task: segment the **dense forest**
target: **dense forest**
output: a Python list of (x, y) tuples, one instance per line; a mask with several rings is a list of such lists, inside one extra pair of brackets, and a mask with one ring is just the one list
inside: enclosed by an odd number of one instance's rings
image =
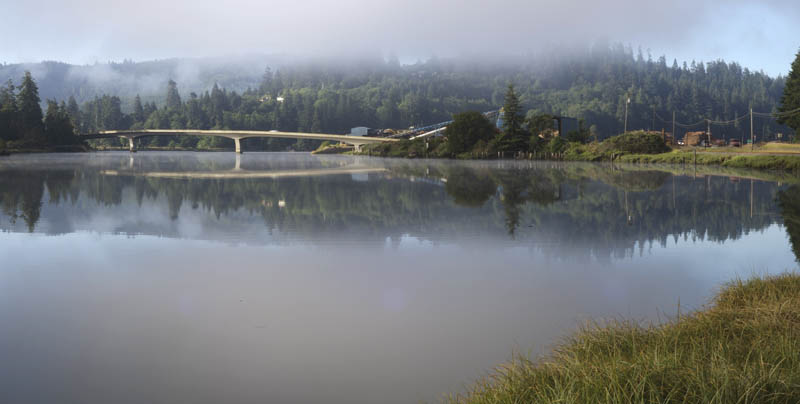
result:
[[(79, 132), (86, 133), (98, 130), (147, 128), (242, 129), (346, 133), (351, 127), (402, 128), (450, 120), (455, 113), (471, 110), (482, 111), (494, 110), (502, 106), (508, 84), (515, 84), (523, 111), (532, 116), (543, 113), (562, 115), (582, 119), (599, 140), (622, 132), (628, 98), (628, 129), (672, 130), (672, 117), (675, 112), (678, 138), (688, 131), (705, 129), (704, 118), (720, 121), (736, 120), (752, 109), (761, 112), (775, 112), (779, 106), (785, 82), (785, 77), (774, 78), (725, 61), (670, 63), (663, 57), (656, 59), (621, 45), (594, 48), (579, 55), (551, 57), (529, 57), (506, 60), (433, 59), (411, 65), (401, 65), (396, 60), (368, 59), (346, 62), (308, 62), (284, 63), (275, 68), (267, 67), (259, 79), (226, 80), (236, 88), (248, 83), (244, 90), (229, 89), (214, 84), (201, 91), (181, 91), (181, 84), (171, 78), (161, 83), (160, 97), (129, 95), (129, 88), (117, 95), (112, 85), (106, 95), (97, 95), (82, 104), (77, 101), (88, 97), (80, 88), (73, 88), (65, 106)], [(153, 146), (226, 147), (225, 139), (170, 138), (156, 137), (148, 140)], [(309, 149), (317, 144), (275, 139), (249, 139), (249, 149)], [(724, 126), (711, 126), (716, 138), (738, 138), (749, 133), (749, 122), (740, 120)], [(789, 129), (761, 116), (754, 123), (758, 139), (774, 139), (777, 133), (790, 133)], [(118, 69), (139, 74), (136, 63), (127, 62)], [(152, 75), (154, 64), (143, 64), (140, 68)]]

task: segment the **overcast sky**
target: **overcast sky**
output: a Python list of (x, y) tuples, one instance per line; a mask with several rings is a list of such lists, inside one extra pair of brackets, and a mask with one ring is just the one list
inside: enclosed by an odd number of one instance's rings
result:
[(800, 44), (800, 6), (796, 0), (557, 0), (335, 0), (141, 0), (120, 2), (111, 0), (0, 0), (3, 17), (0, 26), (0, 62), (10, 63), (55, 60), (81, 64), (132, 59), (137, 61), (168, 57), (232, 55), (246, 53), (284, 53), (295, 54), (372, 52), (394, 53), (404, 61), (470, 53), (496, 52), (519, 53), (561, 46), (580, 46), (596, 41), (620, 42), (652, 51), (654, 58), (663, 54), (681, 61), (726, 59), (773, 75), (786, 74)]

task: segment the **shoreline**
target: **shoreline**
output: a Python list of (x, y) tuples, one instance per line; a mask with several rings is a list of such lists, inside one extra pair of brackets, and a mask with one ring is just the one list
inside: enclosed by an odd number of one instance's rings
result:
[(466, 393), (447, 396), (445, 402), (462, 404), (493, 403), (553, 403), (557, 402), (592, 403), (666, 402), (699, 403), (757, 402), (788, 403), (800, 402), (800, 274), (786, 273), (777, 276), (730, 281), (714, 296), (708, 306), (686, 315), (681, 314), (661, 324), (641, 324), (626, 319), (591, 323), (568, 336), (545, 357), (533, 359), (518, 355), (510, 362), (495, 368), (487, 377), (472, 384)]
[[(749, 152), (707, 151), (697, 152), (677, 149), (669, 152), (657, 154), (639, 154), (609, 153), (599, 154), (575, 152), (575, 150), (569, 150), (556, 158), (538, 158), (537, 154), (524, 154), (519, 158), (499, 157), (475, 157), (471, 155), (460, 155), (455, 157), (416, 153), (404, 156), (392, 155), (385, 153), (373, 153), (370, 149), (360, 152), (355, 152), (350, 148), (331, 147), (323, 150), (306, 151), (312, 154), (338, 154), (387, 158), (459, 160), (517, 160), (540, 161), (589, 162), (606, 162), (639, 165), (643, 167), (668, 165), (676, 167), (709, 166), (717, 166), (723, 168), (733, 168), (792, 173), (800, 172), (800, 153), (780, 152)], [(128, 151), (128, 148), (112, 148), (88, 149), (83, 146), (68, 146), (64, 147), (13, 149), (0, 150), (0, 157), (15, 154), (65, 153), (87, 153), (109, 151)], [(161, 148), (148, 148), (136, 151), (179, 151), (220, 153), (233, 151), (228, 149)]]
[(368, 156), (398, 158), (423, 158), (457, 160), (500, 160), (504, 159), (546, 161), (602, 162), (639, 164), (643, 165), (656, 164), (672, 164), (682, 166), (717, 166), (729, 168), (748, 168), (762, 170), (783, 171), (791, 173), (800, 172), (800, 144), (784, 143), (770, 143), (758, 145), (756, 149), (713, 148), (700, 150), (682, 147), (661, 152), (646, 153), (623, 149), (606, 144), (613, 137), (600, 142), (594, 142), (586, 144), (574, 143), (566, 144), (563, 149), (553, 152), (541, 151), (533, 153), (490, 152), (486, 151), (470, 152), (454, 155), (447, 153), (444, 149), (442, 142), (429, 144), (419, 141), (411, 141), (389, 145), (365, 146), (363, 150), (351, 154)]

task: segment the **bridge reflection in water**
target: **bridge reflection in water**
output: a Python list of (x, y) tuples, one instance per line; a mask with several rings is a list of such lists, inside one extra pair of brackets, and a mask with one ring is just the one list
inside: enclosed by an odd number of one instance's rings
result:
[(312, 177), (330, 175), (379, 173), (389, 171), (385, 168), (373, 167), (354, 165), (337, 168), (303, 169), (299, 170), (276, 170), (272, 171), (256, 170), (244, 170), (240, 168), (240, 160), (237, 155), (236, 165), (234, 169), (227, 171), (215, 171), (211, 172), (205, 171), (152, 171), (138, 172), (134, 170), (101, 170), (99, 174), (114, 176), (136, 176), (156, 178), (195, 179), (237, 179), (268, 178), (272, 179), (294, 177)]

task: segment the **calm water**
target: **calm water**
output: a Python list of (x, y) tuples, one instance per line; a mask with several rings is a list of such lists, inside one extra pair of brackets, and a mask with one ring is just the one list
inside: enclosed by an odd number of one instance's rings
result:
[(792, 240), (800, 243), (800, 190), (797, 186), (730, 176), (674, 175), (669, 172), (611, 165), (388, 160), (299, 154), (157, 153), (100, 153), (73, 155), (11, 156), (0, 161), (0, 403), (408, 403), (437, 400), (445, 392), (456, 392), (517, 351), (539, 354), (587, 318), (627, 317), (652, 320), (703, 305), (720, 284), (736, 277), (796, 269)]

